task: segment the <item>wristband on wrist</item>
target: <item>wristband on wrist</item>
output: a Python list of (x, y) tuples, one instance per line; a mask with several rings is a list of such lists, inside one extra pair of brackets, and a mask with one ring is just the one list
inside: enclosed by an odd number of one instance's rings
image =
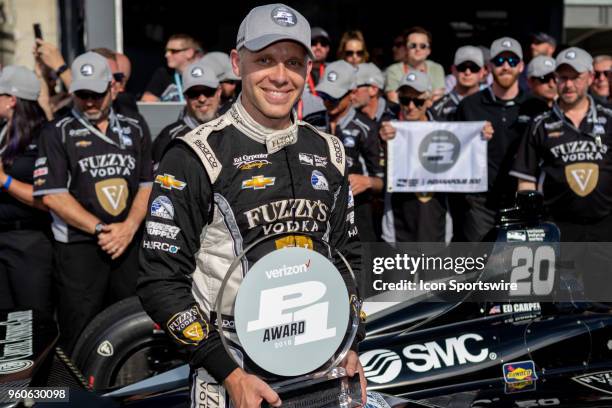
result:
[(9, 191), (8, 190), (11, 184), (13, 179), (12, 176), (9, 175), (6, 180), (2, 187), (5, 191)]
[(64, 64), (59, 67), (55, 72), (55, 74), (59, 77), (63, 73), (69, 68), (67, 64), (64, 63)]

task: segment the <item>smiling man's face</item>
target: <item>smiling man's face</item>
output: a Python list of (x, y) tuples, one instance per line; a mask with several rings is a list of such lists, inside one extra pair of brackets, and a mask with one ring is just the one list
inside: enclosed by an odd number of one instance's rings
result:
[(260, 51), (252, 52), (244, 48), (239, 51), (232, 51), (232, 63), (235, 73), (242, 78), (242, 97), (241, 101), (248, 113), (260, 124), (272, 128), (286, 128), (290, 122), (290, 114), (291, 110), (302, 94), (307, 76), (310, 71), (312, 64), (304, 47), (294, 41), (281, 41), (272, 44)]

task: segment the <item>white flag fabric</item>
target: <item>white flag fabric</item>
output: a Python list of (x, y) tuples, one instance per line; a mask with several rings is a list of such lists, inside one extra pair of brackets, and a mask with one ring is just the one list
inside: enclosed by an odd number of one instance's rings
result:
[(485, 122), (418, 122), (392, 121), (392, 125), (397, 131), (395, 138), (388, 142), (387, 185), (387, 192), (487, 192), (487, 143), (480, 135)]

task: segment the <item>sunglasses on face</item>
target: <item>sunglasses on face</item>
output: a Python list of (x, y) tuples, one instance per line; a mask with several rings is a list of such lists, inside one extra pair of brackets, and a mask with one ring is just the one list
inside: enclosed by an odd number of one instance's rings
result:
[(125, 74), (121, 72), (115, 72), (117, 73), (113, 73), (113, 79), (117, 82), (122, 82), (124, 80), (125, 76)]
[(594, 74), (595, 79), (599, 79), (602, 75), (605, 79), (612, 71), (610, 70), (598, 71), (596, 70), (595, 69)]
[(540, 83), (543, 84), (549, 83), (551, 80), (555, 82), (556, 82), (556, 78), (557, 79), (554, 73), (549, 73), (549, 74), (539, 77), (535, 77), (534, 79)]
[(425, 43), (409, 43), (407, 44), (408, 48), (413, 49), (420, 48), (418, 49), (424, 50), (429, 48), (429, 44)]
[(323, 47), (327, 47), (331, 45), (330, 44), (328, 40), (324, 38), (316, 38), (311, 41), (311, 45), (314, 46), (319, 45)]
[(86, 100), (98, 100), (102, 99), (106, 96), (107, 92), (101, 93), (85, 90), (79, 90), (74, 93), (79, 99)]
[(189, 48), (176, 49), (170, 48), (166, 48), (166, 53), (175, 54), (188, 50)]
[(346, 50), (344, 53), (346, 58), (347, 57), (356, 56), (363, 57), (364, 55), (364, 50), (356, 50), (358, 51), (351, 50)]
[(216, 88), (203, 87), (199, 87), (197, 88), (192, 88), (188, 90), (184, 93), (187, 98), (190, 99), (196, 99), (203, 95), (208, 98), (214, 96), (216, 92)]
[(481, 68), (476, 64), (472, 62), (464, 62), (456, 66), (457, 71), (460, 72), (464, 73), (465, 72), (469, 69), (472, 73), (479, 72)]
[(319, 95), (323, 101), (328, 103), (329, 104), (334, 107), (338, 105), (344, 97), (346, 94), (339, 98), (334, 98), (328, 94), (319, 92), (318, 96)]
[(404, 96), (399, 96), (399, 99), (400, 105), (404, 106), (408, 106), (411, 102), (418, 108), (422, 107), (425, 104), (426, 100), (424, 99), (410, 97)]
[(509, 66), (513, 68), (517, 66), (520, 62), (520, 58), (514, 57), (507, 57), (500, 56), (493, 58), (491, 61), (495, 67), (499, 67), (503, 66), (505, 62), (507, 62)]

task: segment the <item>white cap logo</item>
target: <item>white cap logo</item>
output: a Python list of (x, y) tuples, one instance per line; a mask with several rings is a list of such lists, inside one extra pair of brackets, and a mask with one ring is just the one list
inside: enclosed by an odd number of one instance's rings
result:
[(507, 40), (503, 41), (501, 45), (503, 46), (501, 47), (507, 48), (511, 48), (512, 46), (512, 44), (510, 40)]
[(80, 69), (80, 73), (84, 76), (89, 76), (93, 75), (94, 71), (94, 69), (93, 65), (89, 64), (83, 64)]
[(407, 81), (412, 82), (416, 80), (416, 75), (412, 73), (407, 76)]
[(550, 67), (554, 66), (553, 61), (551, 60), (545, 60), (544, 63), (544, 65)]
[(568, 51), (565, 55), (567, 59), (574, 60), (576, 57), (576, 55), (575, 51)]
[(191, 71), (191, 76), (196, 78), (199, 77), (203, 76), (203, 72), (202, 68), (198, 67), (194, 67)]
[(336, 81), (338, 76), (336, 72), (334, 71), (330, 71), (327, 75), (327, 80), (330, 82), (334, 82)]
[(277, 7), (272, 10), (271, 16), (274, 22), (279, 25), (286, 27), (293, 26), (297, 24), (297, 18), (295, 14), (289, 9), (285, 7)]

